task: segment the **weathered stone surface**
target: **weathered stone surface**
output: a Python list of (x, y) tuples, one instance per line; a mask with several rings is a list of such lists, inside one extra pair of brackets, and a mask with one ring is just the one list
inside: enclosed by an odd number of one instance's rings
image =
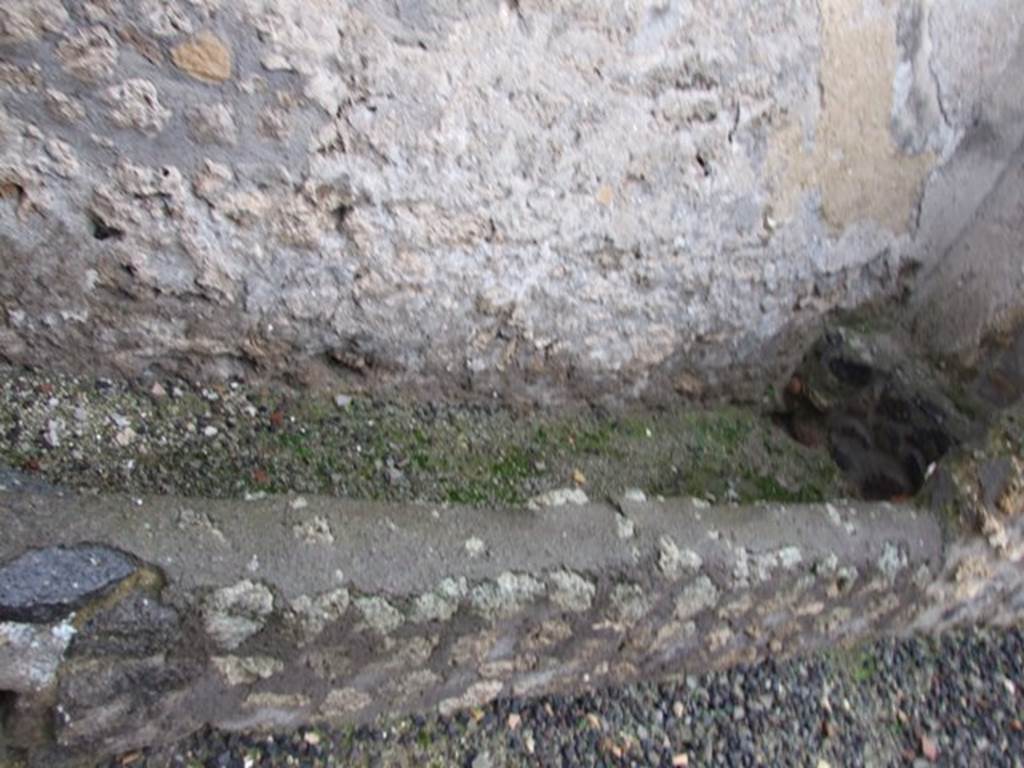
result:
[(245, 579), (233, 585), (216, 590), (206, 600), (204, 606), (204, 620), (206, 631), (218, 644), (227, 649), (234, 649), (260, 630), (273, 609), (273, 595), (266, 586)]
[[(11, 362), (138, 374), (157, 369), (199, 378), (274, 377), (301, 384), (472, 398), (503, 394), (546, 401), (757, 395), (791, 369), (806, 337), (830, 311), (920, 288), (912, 299), (921, 338), (969, 359), (985, 336), (1020, 312), (1019, 215), (1019, 148), (1024, 135), (1020, 12), (1014, 0), (867, 3), (860, 0), (795, 0), (783, 4), (630, 2), (593, 8), (566, 0), (513, 8), (508, 3), (400, 4), (326, 2), (138, 3), (72, 15), (58, 0), (7, 0), (0, 11), (0, 39), (7, 47), (0, 77), (0, 222), (5, 280), (0, 287), (0, 353)], [(120, 163), (175, 169), (192, 183), (167, 206), (115, 187)], [(79, 172), (55, 172), (47, 151), (56, 139), (73, 148)]]
[(484, 705), (495, 699), (504, 687), (500, 681), (486, 681), (475, 683), (468, 687), (465, 692), (458, 696), (445, 699), (438, 705), (439, 712), (444, 716), (448, 716), (461, 709)]
[(104, 27), (96, 26), (80, 30), (60, 42), (57, 47), (57, 57), (66, 71), (79, 79), (92, 82), (105, 79), (113, 73), (118, 60), (118, 47), (114, 39)]
[(664, 536), (659, 539), (658, 546), (659, 550), (658, 561), (659, 570), (669, 578), (676, 579), (686, 572), (695, 572), (699, 570), (702, 564), (702, 560), (699, 555), (690, 549), (680, 549), (670, 537)]
[(613, 588), (610, 599), (611, 611), (613, 619), (626, 623), (635, 623), (644, 617), (650, 609), (650, 598), (645, 593), (642, 587), (635, 584), (619, 584)]
[(198, 725), (194, 712), (186, 705), (186, 694), (200, 669), (193, 663), (168, 659), (161, 654), (143, 659), (128, 659), (114, 665), (107, 660), (76, 660), (63, 666), (59, 682), (60, 713), (55, 718), (56, 742), (60, 747), (85, 753), (126, 751), (135, 744), (160, 740), (190, 731)]
[(58, 669), (67, 647), (75, 633), (74, 627), (65, 622), (55, 625), (46, 625), (0, 622), (0, 690), (16, 692), (28, 692), (46, 689), (55, 682)]
[(315, 517), (309, 520), (299, 523), (292, 527), (295, 538), (309, 544), (318, 544), (329, 545), (334, 542), (334, 537), (329, 524), (323, 517)]
[(42, 33), (58, 33), (70, 19), (61, 0), (8, 0), (0, 10), (0, 43), (4, 44), (29, 42), (38, 38)]
[(397, 629), (404, 621), (402, 614), (384, 598), (376, 597), (364, 597), (354, 600), (355, 606), (362, 614), (367, 626), (379, 634), (386, 635)]
[(522, 609), (525, 604), (543, 594), (545, 590), (544, 584), (531, 575), (503, 572), (494, 581), (482, 584), (473, 589), (470, 594), (470, 599), (475, 609), (484, 617), (493, 621)]
[(344, 688), (329, 691), (322, 705), (321, 712), (326, 718), (341, 718), (352, 715), (369, 706), (373, 700), (367, 692), (351, 688)]
[(188, 122), (191, 136), (200, 143), (213, 144), (224, 146), (232, 146), (238, 143), (238, 129), (231, 109), (225, 103), (197, 105), (186, 112), (186, 118)]
[(250, 657), (224, 656), (222, 657), (213, 657), (211, 661), (217, 670), (231, 686), (249, 684), (272, 677), (284, 669), (284, 663), (274, 658), (260, 656)]
[(550, 596), (553, 603), (564, 610), (572, 612), (582, 612), (590, 609), (596, 590), (595, 585), (578, 574), (568, 571), (557, 571), (549, 576), (552, 586)]
[(705, 609), (713, 607), (717, 602), (719, 591), (712, 581), (707, 576), (701, 576), (692, 583), (685, 587), (675, 603), (675, 617), (682, 621), (689, 620)]
[(71, 648), (71, 654), (84, 656), (146, 657), (165, 652), (169, 648), (174, 648), (182, 637), (179, 614), (174, 608), (160, 603), (156, 598), (138, 590), (110, 607), (104, 608), (86, 621), (77, 632)]
[(28, 551), (0, 567), (0, 621), (47, 622), (62, 618), (91, 599), (100, 595), (136, 571), (137, 566), (134, 560), (123, 553), (109, 547), (89, 545), (79, 545), (70, 547), (52, 547)]
[(301, 595), (291, 601), (291, 607), (298, 618), (303, 630), (304, 636), (308, 639), (314, 638), (321, 633), (326, 625), (341, 618), (349, 607), (350, 597), (348, 590), (344, 588), (339, 588), (315, 596)]
[(133, 128), (146, 135), (154, 135), (161, 132), (173, 113), (161, 104), (157, 89), (152, 82), (139, 78), (133, 78), (111, 87), (105, 91), (104, 98), (109, 108), (109, 117), (116, 126), (123, 128)]
[(466, 579), (464, 577), (457, 579), (445, 578), (433, 591), (424, 593), (416, 598), (413, 604), (411, 618), (413, 622), (448, 621), (458, 610), (460, 600), (466, 596), (468, 589)]

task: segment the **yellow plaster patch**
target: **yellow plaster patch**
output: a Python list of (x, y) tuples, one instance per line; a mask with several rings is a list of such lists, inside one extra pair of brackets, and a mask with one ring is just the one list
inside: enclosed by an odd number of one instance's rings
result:
[(823, 54), (821, 64), (822, 102), (814, 132), (814, 148), (806, 148), (800, 123), (794, 120), (784, 125), (775, 136), (768, 163), (776, 194), (775, 215), (790, 219), (802, 195), (812, 189), (820, 189), (823, 216), (834, 233), (857, 221), (871, 220), (897, 234), (906, 231), (922, 182), (936, 160), (931, 152), (915, 156), (904, 155), (894, 143), (890, 131), (893, 82), (897, 59), (894, 18), (890, 8), (871, 16), (864, 9), (864, 0), (821, 0)]
[(198, 80), (215, 83), (224, 81), (231, 77), (232, 63), (231, 50), (222, 40), (205, 30), (189, 40), (178, 45), (171, 50), (172, 60), (179, 68)]

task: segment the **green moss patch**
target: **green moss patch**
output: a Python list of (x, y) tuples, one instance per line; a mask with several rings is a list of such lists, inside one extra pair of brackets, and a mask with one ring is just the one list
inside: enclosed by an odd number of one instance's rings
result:
[(379, 402), (356, 397), (337, 405), (332, 396), (290, 395), (238, 385), (199, 390), (169, 383), (145, 390), (116, 383), (0, 371), (0, 463), (73, 487), (109, 492), (160, 493), (225, 497), (256, 493), (306, 492), (385, 500), (407, 500), (476, 505), (517, 505), (542, 491), (578, 484), (595, 500), (636, 487), (650, 494), (695, 496), (717, 501), (816, 501), (848, 494), (828, 453), (799, 446), (756, 411), (729, 407), (707, 410), (677, 409), (615, 413), (538, 411), (527, 413), (500, 408)]

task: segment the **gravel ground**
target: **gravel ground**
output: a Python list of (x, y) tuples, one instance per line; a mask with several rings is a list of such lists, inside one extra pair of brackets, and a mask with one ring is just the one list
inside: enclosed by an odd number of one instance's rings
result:
[(1024, 758), (1024, 626), (1008, 629), (974, 629), (933, 638), (891, 639), (803, 658), (764, 662), (727, 671), (569, 696), (552, 696), (529, 701), (509, 699), (449, 718), (419, 717), (344, 729), (308, 728), (277, 734), (231, 734), (208, 730), (158, 754), (133, 753), (104, 764), (104, 768), (127, 766), (250, 768), (257, 766), (463, 766), (478, 768), (505, 766), (835, 766), (1023, 766)]

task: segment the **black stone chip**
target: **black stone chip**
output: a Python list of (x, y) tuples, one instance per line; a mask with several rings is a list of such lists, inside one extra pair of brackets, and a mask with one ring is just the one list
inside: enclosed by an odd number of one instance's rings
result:
[(42, 623), (57, 620), (96, 597), (104, 593), (135, 572), (138, 566), (130, 556), (111, 548), (99, 545), (84, 544), (70, 547), (52, 547), (28, 551), (0, 567), (0, 620)]

